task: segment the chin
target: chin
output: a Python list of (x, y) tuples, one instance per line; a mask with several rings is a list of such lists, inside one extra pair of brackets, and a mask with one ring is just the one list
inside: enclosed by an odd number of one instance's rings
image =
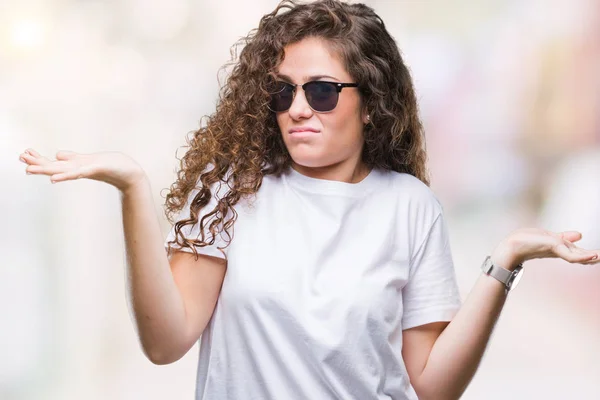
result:
[(328, 166), (332, 163), (330, 162), (320, 155), (316, 154), (300, 154), (296, 153), (291, 153), (292, 160), (297, 164), (304, 167), (309, 168), (316, 168)]

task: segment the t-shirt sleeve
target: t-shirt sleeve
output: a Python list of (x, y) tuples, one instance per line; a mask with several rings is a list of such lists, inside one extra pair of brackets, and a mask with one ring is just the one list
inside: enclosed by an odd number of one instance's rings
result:
[(411, 257), (409, 279), (402, 292), (403, 304), (403, 312), (402, 327), (406, 329), (438, 321), (450, 321), (459, 309), (461, 304), (447, 230), (443, 214), (440, 212), (435, 219), (425, 238)]
[[(223, 195), (223, 186), (228, 187), (223, 183), (218, 182), (212, 187), (211, 194), (211, 198), (208, 204), (200, 210), (197, 223), (193, 224), (188, 224), (181, 228), (181, 235), (188, 239), (194, 239), (201, 240), (200, 229), (200, 221), (203, 216), (211, 212), (217, 205), (219, 196)], [(227, 234), (222, 231), (222, 223), (218, 227), (219, 232), (216, 236), (213, 244), (201, 247), (195, 246), (197, 253), (226, 259), (227, 252), (227, 248), (224, 248), (227, 244)], [(190, 193), (184, 206), (178, 215), (176, 221), (190, 218), (190, 205), (194, 198), (199, 193), (199, 189), (193, 189)], [(213, 216), (204, 222), (205, 241), (210, 241), (212, 236), (208, 228), (216, 216)], [(168, 250), (168, 242), (175, 239), (175, 227), (172, 226), (164, 242), (165, 249)], [(181, 247), (176, 242), (171, 244), (171, 249), (183, 251), (192, 253), (194, 251), (189, 247)], [(223, 248), (222, 252), (219, 247)]]

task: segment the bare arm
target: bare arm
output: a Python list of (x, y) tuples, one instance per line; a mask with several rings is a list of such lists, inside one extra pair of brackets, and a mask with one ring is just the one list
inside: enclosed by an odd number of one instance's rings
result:
[(195, 260), (193, 254), (182, 252), (175, 252), (169, 261), (163, 246), (163, 240), (155, 210), (149, 183), (145, 178), (138, 184), (122, 192), (123, 224), (127, 258), (127, 286), (128, 298), (141, 344), (147, 357), (154, 363), (163, 364), (174, 362), (183, 356), (194, 344), (204, 330), (213, 313), (223, 280), (226, 268), (226, 262), (219, 258), (201, 255)]
[(403, 355), (412, 384), (420, 399), (429, 400), (458, 399), (467, 387), (475, 373), (482, 358), (494, 326), (499, 316), (506, 298), (503, 284), (491, 277), (482, 274), (456, 316), (450, 323), (440, 322), (417, 327), (403, 331)]
[[(459, 399), (476, 372), (484, 353), (494, 327), (506, 300), (504, 285), (492, 277), (482, 274), (454, 319), (449, 323), (436, 323), (424, 325), (403, 331), (403, 356), (411, 382), (421, 400), (430, 400)], [(492, 256), (493, 262), (508, 269), (514, 269), (520, 262), (530, 259), (539, 258), (558, 257), (572, 263), (589, 264), (598, 263), (599, 250), (590, 251), (579, 248), (571, 243), (581, 239), (581, 234), (574, 232), (553, 233), (539, 229), (523, 229), (514, 232), (497, 247)]]
[(165, 251), (148, 179), (142, 168), (133, 160), (124, 154), (117, 152), (105, 152), (86, 154), (60, 150), (56, 155), (56, 160), (51, 160), (28, 148), (19, 158), (27, 165), (26, 171), (32, 175), (48, 175), (53, 183), (81, 179), (90, 179), (110, 184), (120, 190), (122, 205), (122, 214), (127, 260), (127, 285), (128, 299), (143, 350), (151, 361), (158, 364), (170, 363), (182, 357), (201, 335), (213, 313), (226, 270), (226, 262), (218, 258), (200, 255), (196, 261), (191, 253), (176, 252), (169, 261)]

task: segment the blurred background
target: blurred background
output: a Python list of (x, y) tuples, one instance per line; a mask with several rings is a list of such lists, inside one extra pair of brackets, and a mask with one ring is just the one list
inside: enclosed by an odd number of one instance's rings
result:
[[(155, 366), (144, 357), (131, 324), (124, 295), (124, 249), (118, 192), (113, 187), (88, 180), (51, 185), (47, 177), (26, 176), (17, 156), (29, 146), (51, 157), (60, 149), (88, 152), (115, 150), (130, 154), (144, 167), (150, 177), (165, 236), (170, 227), (163, 214), (164, 190), (172, 183), (186, 135), (199, 127), (200, 116), (213, 113), (218, 91), (217, 70), (230, 59), (229, 46), (258, 25), (259, 18), (276, 7), (277, 0), (0, 0), (0, 176), (2, 181), (0, 261), (0, 399), (192, 399), (194, 394), (197, 345), (181, 360), (169, 366)], [(433, 0), (427, 1), (373, 0), (364, 2), (374, 7), (396, 39), (415, 80), (426, 130), (433, 189), (445, 208), (461, 292), (464, 299), (480, 273), (480, 264), (504, 236), (517, 227), (538, 226), (557, 231), (573, 229), (583, 233), (581, 247), (600, 248), (600, 0)], [(600, 269), (551, 260), (528, 261), (522, 283), (510, 296), (480, 368), (463, 399), (600, 399)]]

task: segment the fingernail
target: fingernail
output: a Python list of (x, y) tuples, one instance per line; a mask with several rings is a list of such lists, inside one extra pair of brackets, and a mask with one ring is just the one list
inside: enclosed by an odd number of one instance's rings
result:
[(26, 172), (27, 175), (31, 175), (33, 173), (29, 172)]
[(593, 256), (592, 259), (593, 260), (597, 259), (598, 257), (597, 253), (596, 255)]

